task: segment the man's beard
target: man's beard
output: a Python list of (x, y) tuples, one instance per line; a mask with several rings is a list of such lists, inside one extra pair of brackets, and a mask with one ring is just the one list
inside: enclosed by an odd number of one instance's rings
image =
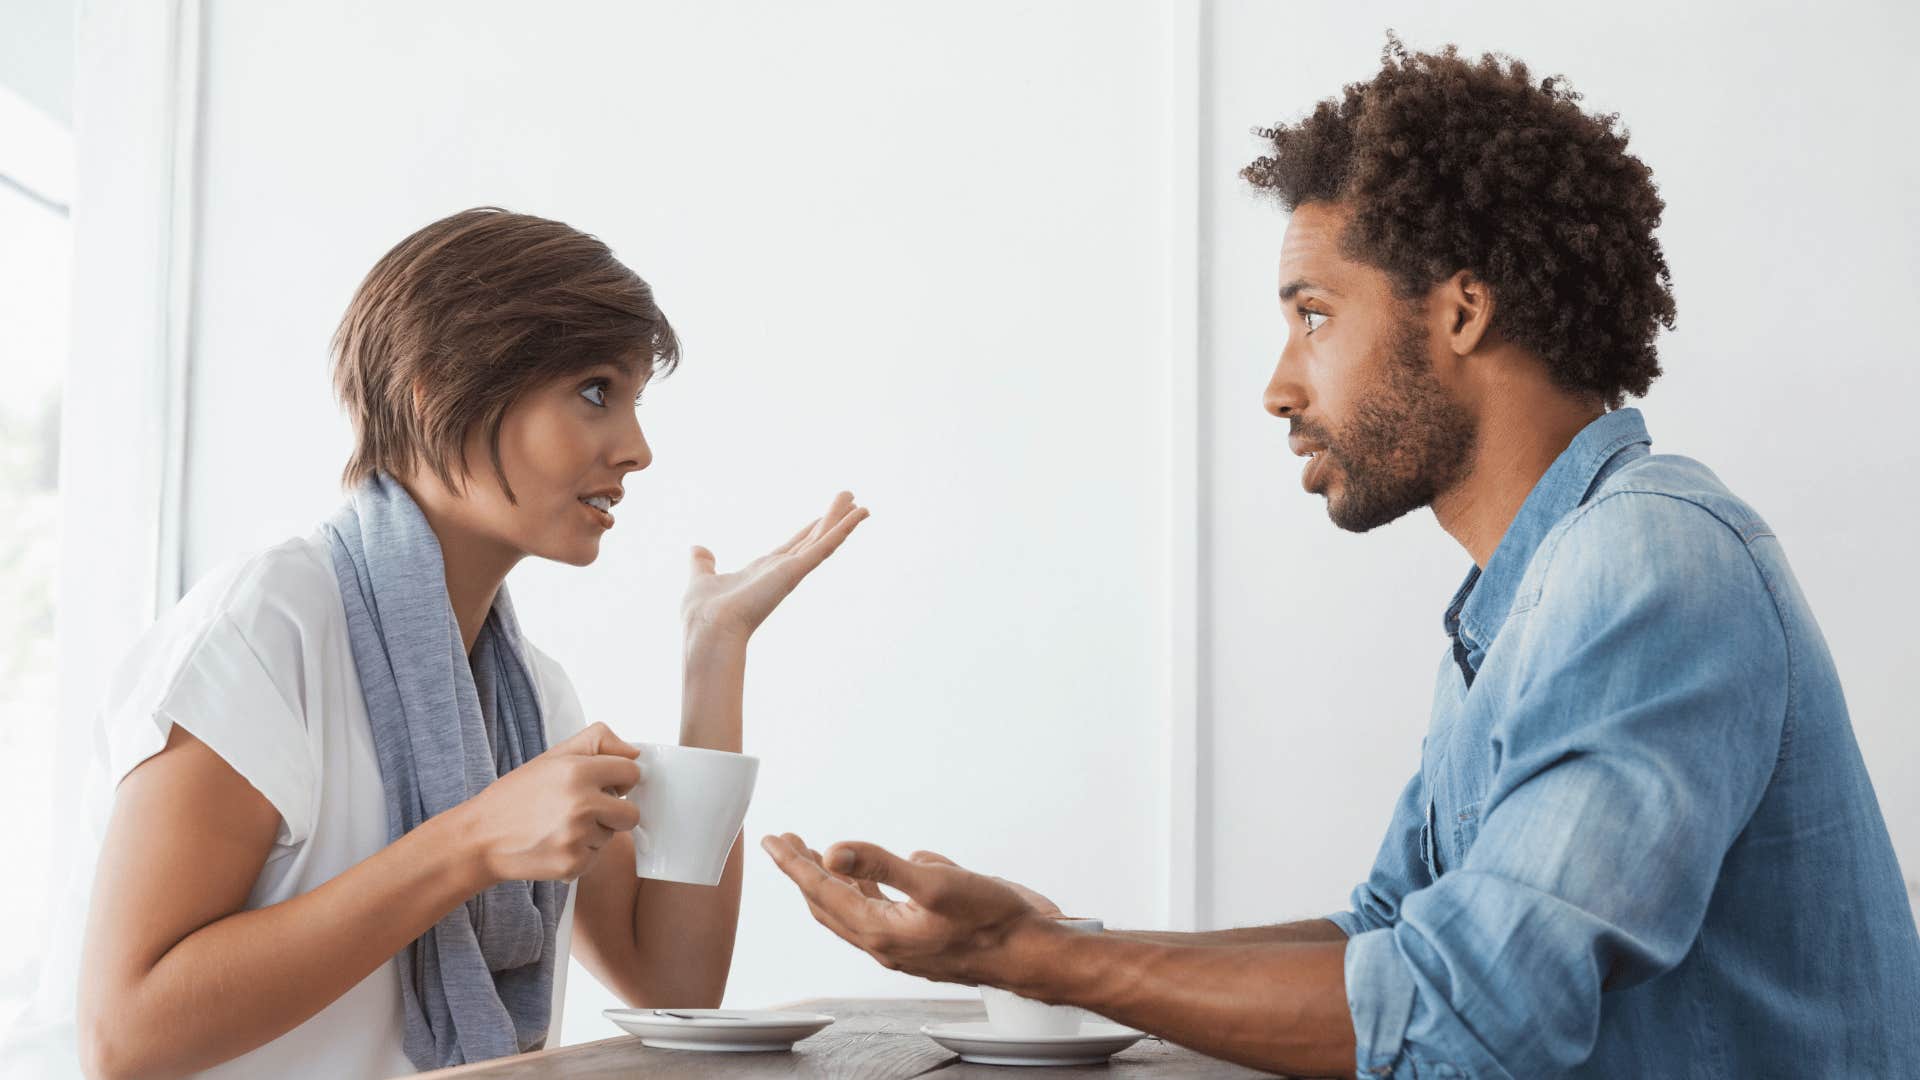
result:
[(1469, 460), (1477, 435), (1477, 420), (1452, 399), (1431, 372), (1426, 329), (1416, 316), (1404, 317), (1391, 339), (1383, 381), (1365, 397), (1338, 434), (1295, 421), (1291, 428), (1320, 443), (1343, 480), (1337, 497), (1329, 493), (1328, 512), (1334, 525), (1360, 534), (1395, 520), (1412, 511), (1429, 505), (1460, 478)]

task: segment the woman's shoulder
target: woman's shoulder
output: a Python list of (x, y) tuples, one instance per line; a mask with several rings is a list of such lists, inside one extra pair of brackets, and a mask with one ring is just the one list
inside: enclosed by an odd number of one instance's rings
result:
[(231, 622), (239, 632), (265, 652), (278, 653), (332, 630), (344, 620), (337, 580), (324, 531), (316, 530), (230, 557), (215, 565), (190, 588), (167, 618), (176, 634), (191, 634), (223, 619)]
[(214, 639), (233, 638), (243, 643), (261, 664), (272, 670), (297, 671), (306, 648), (316, 637), (334, 632), (334, 623), (342, 621), (338, 588), (333, 577), (323, 533), (306, 534), (223, 559), (199, 577), (182, 598), (150, 624), (122, 661), (109, 688), (111, 698), (127, 696), (138, 682), (169, 681)]

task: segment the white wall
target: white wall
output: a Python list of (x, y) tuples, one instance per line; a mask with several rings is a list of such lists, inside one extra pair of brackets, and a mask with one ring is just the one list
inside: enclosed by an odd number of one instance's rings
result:
[[(1504, 48), (1574, 80), (1595, 107), (1621, 110), (1662, 186), (1682, 328), (1662, 346), (1669, 372), (1644, 404), (1659, 448), (1702, 457), (1774, 522), (1827, 629), (1904, 863), (1920, 873), (1920, 792), (1904, 785), (1920, 666), (1903, 624), (1920, 585), (1906, 552), (1915, 451), (1900, 422), (1920, 358), (1898, 319), (1915, 288), (1915, 153), (1890, 137), (1916, 87), (1895, 48), (1914, 36), (1914, 15), (1862, 4), (1810, 26), (1791, 12), (1642, 3), (1564, 14), (1520, 4), (1323, 11), (1304, 24), (1297, 4), (1208, 3), (1195, 56), (1179, 52), (1195, 9), (1181, 0), (928, 6), (880, 3), (640, 5), (314, 4), (207, 2), (204, 19), (183, 573), (307, 528), (332, 508), (349, 432), (328, 397), (324, 343), (360, 274), (397, 238), (435, 216), (484, 201), (559, 217), (599, 233), (652, 282), (690, 350), (643, 413), (658, 454), (591, 569), (528, 564), (511, 581), (529, 631), (568, 666), (592, 714), (637, 739), (671, 738), (677, 702), (674, 613), (686, 544), (707, 542), (727, 563), (758, 553), (845, 485), (874, 507), (875, 519), (765, 630), (752, 657), (748, 741), (766, 761), (749, 828), (941, 848), (1122, 925), (1179, 919), (1189, 889), (1209, 926), (1317, 914), (1339, 904), (1370, 861), (1392, 796), (1416, 762), (1443, 605), (1468, 563), (1425, 514), (1363, 538), (1333, 530), (1257, 400), (1283, 331), (1271, 293), (1282, 218), (1232, 175), (1259, 147), (1249, 127), (1291, 117), (1371, 71), (1388, 24), (1416, 47)], [(753, 1005), (818, 994), (919, 992), (821, 931), (754, 852), (730, 1001)], [(605, 995), (578, 970), (563, 1039), (599, 1037)], [(1202, 580), (1193, 638), (1170, 587)], [(1198, 331), (1180, 315), (1195, 275), (1177, 273), (1197, 244)], [(1187, 728), (1180, 671), (1197, 671), (1198, 728)], [(1180, 376), (1197, 348), (1199, 402), (1183, 412)], [(1159, 869), (1197, 856), (1198, 882), (1162, 880)], [(1165, 761), (1197, 741), (1197, 777)], [(1199, 814), (1197, 853), (1178, 825)]]
[(1563, 6), (1511, 3), (1370, 5), (1364, 15), (1323, 13), (1303, 28), (1297, 6), (1235, 1), (1208, 5), (1202, 232), (1209, 495), (1207, 589), (1210, 888), (1203, 891), (1203, 917), (1225, 925), (1335, 909), (1370, 866), (1394, 796), (1416, 768), (1434, 670), (1445, 647), (1440, 614), (1471, 563), (1424, 512), (1364, 537), (1339, 532), (1298, 485), (1300, 463), (1285, 450), (1285, 425), (1262, 414), (1258, 400), (1285, 334), (1275, 294), (1278, 242), (1286, 221), (1234, 175), (1262, 149), (1249, 127), (1296, 119), (1347, 82), (1370, 78), (1389, 25), (1414, 49), (1501, 50), (1524, 59), (1539, 77), (1563, 72), (1593, 110), (1619, 112), (1668, 203), (1660, 235), (1674, 276), (1679, 328), (1660, 342), (1665, 374), (1642, 402), (1656, 449), (1700, 458), (1773, 523), (1835, 653), (1860, 741), (1908, 877), (1920, 879), (1920, 791), (1911, 780), (1919, 753), (1920, 647), (1905, 625), (1920, 596), (1914, 559), (1916, 449), (1909, 416), (1920, 378), (1911, 299), (1920, 289), (1915, 216), (1920, 213), (1920, 158), (1908, 133), (1920, 81), (1904, 52), (1920, 28), (1912, 7), (1857, 3), (1826, 7), (1815, 23), (1796, 5), (1622, 4)]
[[(673, 739), (678, 724), (677, 605), (689, 543), (703, 542), (734, 564), (776, 543), (846, 485), (875, 516), (756, 638), (749, 677), (747, 745), (765, 761), (748, 829), (936, 848), (1054, 891), (1063, 904), (1135, 926), (1158, 919), (1155, 865), (1161, 545), (1162, 240), (1157, 7), (1094, 2), (931, 9), (875, 5), (575, 5), (526, 18), (523, 4), (337, 5), (217, 3), (207, 6), (185, 555), (189, 581), (223, 557), (308, 528), (333, 507), (349, 432), (330, 399), (324, 344), (352, 289), (378, 255), (412, 229), (454, 209), (490, 202), (563, 219), (601, 235), (652, 284), (687, 345), (687, 361), (642, 407), (657, 463), (631, 480), (619, 521), (591, 569), (529, 563), (509, 580), (529, 633), (568, 667), (592, 716), (634, 739)], [(819, 994), (928, 992), (832, 938), (753, 848), (730, 1002), (760, 1005)], [(611, 1000), (576, 966), (565, 1038), (599, 1037)]]
[(0, 16), (0, 81), (50, 117), (69, 127), (73, 121), (76, 0), (6, 0)]

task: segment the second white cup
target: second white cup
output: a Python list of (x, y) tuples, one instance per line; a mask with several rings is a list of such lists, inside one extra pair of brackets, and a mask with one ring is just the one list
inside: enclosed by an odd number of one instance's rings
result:
[[(1004, 990), (983, 985), (980, 989), (990, 1024), (996, 1033), (1023, 1038), (1079, 1035), (1083, 1021), (1100, 1021), (1100, 1017), (1074, 1006), (1054, 1005), (1025, 998)], [(1104, 921), (1094, 918), (1057, 918), (1056, 923), (1078, 931), (1097, 932), (1104, 930)]]
[(719, 883), (726, 860), (740, 833), (756, 781), (759, 760), (754, 756), (671, 744), (640, 743), (641, 783), (625, 796), (640, 812), (640, 825), (634, 835), (636, 876), (650, 879), (711, 886)]

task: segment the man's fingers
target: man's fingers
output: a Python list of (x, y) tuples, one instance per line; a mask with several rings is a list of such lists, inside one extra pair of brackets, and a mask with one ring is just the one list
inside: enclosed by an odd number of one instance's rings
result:
[(818, 906), (834, 915), (846, 926), (853, 928), (865, 926), (871, 917), (866, 907), (869, 899), (862, 895), (854, 884), (807, 857), (805, 846), (795, 838), (766, 836), (761, 843), (780, 869), (800, 888), (810, 904)]
[(813, 898), (815, 890), (827, 884), (851, 891), (852, 887), (838, 876), (828, 871), (822, 863), (808, 857), (808, 849), (792, 833), (780, 837), (764, 836), (760, 845), (774, 860), (778, 868), (805, 891), (809, 898)]
[(920, 863), (929, 863), (956, 867), (960, 865), (940, 853), (924, 850), (917, 850), (908, 857), (913, 861)]
[(933, 866), (902, 859), (878, 845), (859, 842), (848, 842), (835, 845), (827, 851), (825, 863), (827, 869), (848, 877), (892, 886), (918, 900), (929, 901), (944, 889), (945, 881)]
[[(843, 875), (835, 874), (855, 886), (862, 895), (879, 900), (891, 900), (880, 889), (878, 885), (870, 881), (848, 878)], [(809, 859), (815, 863), (824, 866), (823, 856), (816, 850), (808, 847), (793, 834), (788, 833), (783, 837), (796, 843)]]

